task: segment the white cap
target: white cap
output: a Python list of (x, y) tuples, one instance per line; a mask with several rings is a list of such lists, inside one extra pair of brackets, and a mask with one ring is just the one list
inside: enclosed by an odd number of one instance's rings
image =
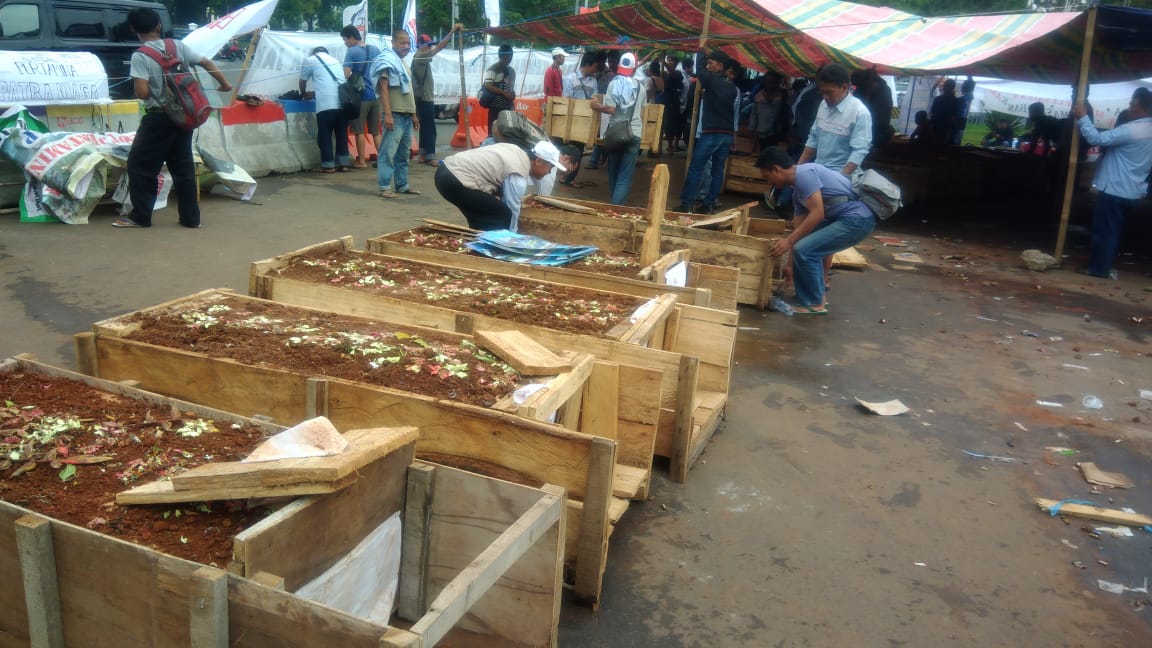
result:
[(532, 148), (532, 152), (537, 158), (549, 163), (561, 171), (568, 171), (560, 162), (560, 150), (551, 142), (542, 140), (536, 143)]
[(552, 50), (551, 54), (553, 57), (558, 56), (567, 56), (566, 51), (559, 47), (557, 47)]
[(623, 76), (632, 76), (635, 72), (637, 64), (636, 56), (631, 52), (622, 53), (617, 66), (617, 73)]

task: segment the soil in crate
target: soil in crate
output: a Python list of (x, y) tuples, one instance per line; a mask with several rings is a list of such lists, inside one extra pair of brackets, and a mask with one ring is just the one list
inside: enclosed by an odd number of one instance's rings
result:
[(290, 265), (277, 271), (278, 276), (384, 295), (410, 301), (581, 334), (602, 335), (627, 319), (646, 300), (637, 297), (609, 294), (561, 284), (542, 284), (535, 281), (489, 275), (482, 272), (452, 269), (366, 253), (337, 251), (295, 258)]
[(267, 437), (261, 428), (205, 419), (176, 409), (143, 402), (94, 388), (78, 381), (15, 371), (0, 374), (0, 499), (48, 516), (185, 559), (224, 567), (232, 557), (232, 537), (266, 516), (266, 508), (247, 509), (242, 501), (143, 506), (117, 506), (114, 500), (118, 492), (206, 463), (240, 460)]
[(141, 326), (125, 337), (132, 340), (239, 361), (246, 364), (271, 367), (374, 384), (448, 400), (488, 407), (511, 392), (520, 381), (519, 372), (467, 339), (425, 331), (415, 333), (372, 320), (223, 295), (215, 295), (207, 299), (185, 302), (160, 310), (137, 313), (127, 319)]
[[(626, 278), (636, 278), (642, 268), (638, 254), (600, 250), (591, 256), (566, 264), (561, 268), (578, 270)], [(428, 228), (417, 228), (389, 235), (383, 239), (418, 247), (424, 247), (461, 254), (472, 254), (465, 244), (469, 239), (451, 235)], [(516, 267), (510, 267), (508, 272), (514, 272)]]

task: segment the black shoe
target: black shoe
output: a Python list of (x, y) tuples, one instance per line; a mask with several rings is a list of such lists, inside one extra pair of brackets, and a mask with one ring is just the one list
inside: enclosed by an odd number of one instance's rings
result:
[(682, 213), (692, 213), (692, 207), (685, 203), (681, 203), (674, 211)]
[(707, 215), (711, 215), (715, 213), (716, 208), (712, 205), (703, 205), (700, 210), (699, 213)]

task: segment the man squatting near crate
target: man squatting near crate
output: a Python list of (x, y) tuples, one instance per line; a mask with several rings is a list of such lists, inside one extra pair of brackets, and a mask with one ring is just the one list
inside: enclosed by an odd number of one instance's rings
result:
[(470, 227), (481, 230), (509, 229), (516, 232), (522, 200), (530, 179), (538, 180), (548, 175), (554, 167), (562, 172), (566, 170), (560, 158), (560, 151), (550, 141), (539, 141), (528, 152), (512, 143), (498, 143), (460, 152), (446, 158), (436, 170), (435, 186), (444, 198), (462, 211)]

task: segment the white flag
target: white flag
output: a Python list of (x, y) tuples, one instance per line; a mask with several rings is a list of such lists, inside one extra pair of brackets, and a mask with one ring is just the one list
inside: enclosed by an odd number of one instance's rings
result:
[(484, 10), (490, 27), (500, 26), (500, 0), (484, 0)]
[(358, 4), (343, 9), (343, 19), (342, 26), (352, 25), (356, 27), (363, 37), (366, 33), (367, 29), (367, 22), (368, 0), (364, 0)]
[(415, 50), (418, 44), (417, 37), (416, 8), (416, 0), (407, 0), (407, 4), (404, 12), (402, 28), (409, 36), (412, 49)]
[(183, 43), (202, 56), (210, 59), (226, 44), (233, 38), (256, 31), (267, 25), (278, 4), (278, 0), (263, 0), (242, 7), (197, 29), (182, 39)]

